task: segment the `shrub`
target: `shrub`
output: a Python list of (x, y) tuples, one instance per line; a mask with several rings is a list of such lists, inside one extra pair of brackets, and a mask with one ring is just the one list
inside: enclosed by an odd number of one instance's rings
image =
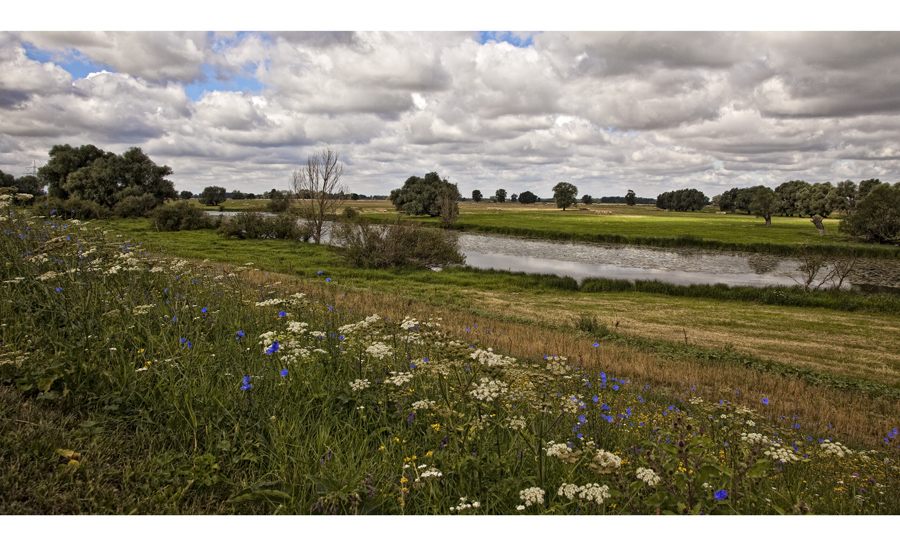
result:
[(136, 217), (148, 215), (157, 205), (157, 201), (155, 197), (146, 193), (139, 196), (132, 195), (124, 198), (115, 205), (113, 211), (116, 216), (123, 217)]
[(359, 267), (380, 268), (399, 266), (430, 267), (464, 263), (464, 258), (459, 251), (458, 239), (454, 234), (398, 220), (394, 223), (382, 224), (374, 224), (367, 220), (363, 219), (355, 222), (343, 222), (336, 226), (334, 235), (339, 247), (338, 252)]
[(202, 210), (185, 201), (175, 203), (159, 207), (153, 212), (153, 222), (155, 227), (161, 231), (173, 231), (207, 229), (212, 229), (217, 226), (218, 220), (205, 214)]
[(308, 230), (300, 226), (296, 217), (288, 214), (270, 216), (257, 212), (242, 212), (233, 216), (224, 218), (219, 227), (219, 232), (224, 235), (245, 239), (279, 239), (308, 240), (310, 236)]

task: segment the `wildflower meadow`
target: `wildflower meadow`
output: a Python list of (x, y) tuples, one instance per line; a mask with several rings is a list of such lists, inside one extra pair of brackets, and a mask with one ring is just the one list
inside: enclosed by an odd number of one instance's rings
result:
[[(211, 265), (151, 253), (94, 223), (72, 219), (62, 212), (6, 208), (0, 218), (0, 317), (0, 381), (28, 404), (66, 416), (69, 431), (25, 438), (27, 426), (5, 419), (0, 461), (19, 469), (0, 481), (0, 511), (7, 513), (440, 514), (451, 515), (504, 514), (900, 514), (900, 453), (896, 429), (889, 426), (880, 448), (860, 448), (838, 438), (807, 433), (808, 422), (791, 414), (775, 419), (759, 414), (769, 398), (750, 404), (731, 403), (725, 394), (685, 385), (683, 392), (664, 391), (617, 375), (615, 363), (590, 356), (505, 354), (472, 342), (442, 326), (441, 317), (381, 316), (345, 305), (341, 279), (319, 270), (314, 293), (294, 292), (274, 283), (247, 283), (242, 275), (252, 264)], [(40, 503), (33, 490), (52, 498), (70, 490), (59, 508)], [(102, 503), (85, 504), (91, 495)]]

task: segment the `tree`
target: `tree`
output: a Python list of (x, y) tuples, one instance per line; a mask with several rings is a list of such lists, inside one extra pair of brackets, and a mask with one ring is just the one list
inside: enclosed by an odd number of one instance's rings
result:
[(835, 189), (830, 182), (808, 185), (802, 192), (796, 206), (801, 215), (816, 216), (827, 217), (839, 203)]
[(771, 216), (778, 211), (780, 202), (775, 192), (771, 189), (767, 187), (761, 187), (755, 193), (750, 203), (750, 210), (758, 217), (764, 217), (767, 227), (771, 227)]
[(567, 182), (560, 182), (551, 189), (554, 193), (554, 199), (556, 202), (557, 208), (562, 208), (564, 212), (569, 207), (576, 203), (577, 187)]
[(785, 216), (793, 216), (794, 214), (803, 215), (802, 204), (803, 197), (808, 191), (811, 185), (803, 180), (793, 180), (781, 184), (775, 188), (775, 193), (779, 200), (779, 204), (777, 212)]
[[(427, 215), (434, 217), (440, 216), (442, 209), (442, 197), (445, 186), (451, 184), (446, 179), (442, 179), (436, 172), (430, 172), (423, 177), (412, 176), (407, 179), (402, 188), (392, 190), (389, 198), (398, 211), (402, 211), (408, 215)], [(458, 206), (454, 200), (454, 206)]]
[(339, 155), (329, 147), (317, 153), (308, 157), (306, 167), (293, 171), (291, 182), (292, 188), (298, 199), (297, 203), (300, 214), (310, 225), (312, 229), (312, 237), (317, 244), (321, 243), (322, 232), (326, 217), (336, 214), (337, 209), (346, 201), (347, 188), (340, 182), (343, 171), (343, 165), (339, 160)]
[(736, 201), (740, 188), (733, 188), (722, 193), (718, 202), (718, 205), (721, 211), (724, 211), (734, 213), (736, 208)]
[(185, 190), (181, 191), (179, 195), (182, 200), (187, 200), (192, 198), (193, 196), (192, 192)]
[(204, 188), (199, 197), (199, 202), (204, 205), (211, 206), (216, 206), (226, 201), (226, 192), (225, 188), (217, 186), (210, 186)]
[(856, 208), (842, 220), (839, 226), (839, 230), (852, 235), (864, 237), (868, 240), (880, 243), (891, 243), (900, 239), (900, 185), (872, 184), (866, 196), (858, 202)]
[(76, 148), (66, 144), (64, 145), (54, 145), (49, 152), (50, 160), (43, 166), (39, 168), (37, 172), (42, 184), (48, 184), (48, 196), (66, 200), (70, 195), (65, 187), (69, 175), (89, 165), (95, 160), (108, 154), (94, 145), (89, 144)]
[(625, 198), (626, 202), (626, 205), (631, 206), (635, 206), (636, 202), (636, 198), (635, 193), (633, 190), (629, 189), (626, 194)]
[(441, 190), (440, 211), (443, 227), (447, 229), (451, 228), (457, 220), (459, 215), (458, 202), (461, 196), (456, 184), (445, 183)]
[(846, 214), (848, 214), (854, 211), (858, 200), (858, 192), (857, 185), (850, 180), (845, 180), (837, 184), (834, 191), (836, 204), (834, 210)]
[(1, 169), (0, 172), (0, 187), (15, 187), (15, 178), (13, 175), (4, 173)]
[(497, 202), (502, 203), (506, 201), (507, 192), (506, 190), (501, 188), (501, 189), (496, 190), (495, 194)]
[(881, 181), (878, 179), (868, 179), (860, 182), (859, 184), (857, 200), (860, 201), (866, 197), (875, 187), (881, 184)]
[(658, 208), (677, 211), (700, 210), (709, 203), (709, 199), (701, 191), (694, 189), (683, 189), (678, 191), (665, 192), (657, 196), (656, 202)]
[(750, 215), (750, 204), (755, 194), (760, 189), (765, 187), (761, 185), (739, 189), (734, 202), (735, 209), (743, 211)]
[(231, 195), (231, 199), (236, 200), (241, 200), (245, 199), (245, 194), (239, 190), (232, 190)]
[(518, 201), (518, 195), (514, 193), (512, 195), (511, 193), (510, 201), (514, 203)]
[(589, 205), (593, 203), (593, 199), (591, 195), (587, 194), (586, 194), (582, 196), (581, 201), (584, 205)]
[(19, 193), (25, 193), (38, 196), (43, 194), (43, 186), (39, 178), (33, 175), (25, 175), (15, 180), (14, 185), (17, 189)]
[(483, 196), (481, 191), (476, 189), (477, 190), (473, 190), (472, 195), (472, 200), (477, 203), (482, 201), (483, 197)]
[(536, 203), (538, 199), (536, 195), (529, 191), (525, 191), (518, 195), (518, 199), (519, 203), (524, 204), (531, 204)]

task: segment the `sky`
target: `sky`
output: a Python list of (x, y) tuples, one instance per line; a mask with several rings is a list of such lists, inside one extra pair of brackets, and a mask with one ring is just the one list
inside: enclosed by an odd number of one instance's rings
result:
[[(351, 10), (347, 1), (281, 16), (263, 0), (239, 12), (223, 8), (224, 18), (163, 0), (144, 18), (95, 19), (62, 11), (49, 18), (31, 7), (0, 22), (0, 170), (19, 176), (46, 162), (53, 144), (92, 145), (120, 154), (137, 145), (157, 163), (171, 166), (176, 189), (198, 193), (209, 184), (250, 192), (288, 188), (291, 172), (318, 151), (330, 146), (344, 163), (343, 181), (353, 193), (385, 195), (411, 177), (434, 171), (458, 185), (462, 194), (530, 191), (547, 198), (556, 182), (570, 181), (582, 194), (622, 196), (631, 188), (640, 198), (690, 186), (713, 196), (731, 188), (761, 184), (773, 187), (795, 178), (813, 182), (872, 179), (897, 182), (900, 175), (900, 33), (866, 26), (881, 20), (834, 14), (832, 18), (810, 21), (803, 9), (786, 13), (779, 2), (761, 2), (753, 12), (717, 19), (708, 16), (718, 3), (638, 3), (612, 17), (592, 3), (560, 0), (552, 13), (476, 9), (484, 2), (458, 2), (456, 11), (415, 12), (422, 2), (375, 3), (395, 9)], [(183, 11), (181, 18), (168, 17), (166, 9)], [(215, 28), (262, 30), (217, 32)]]

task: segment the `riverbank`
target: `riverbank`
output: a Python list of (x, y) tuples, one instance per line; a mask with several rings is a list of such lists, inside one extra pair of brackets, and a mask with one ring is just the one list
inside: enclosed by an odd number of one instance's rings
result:
[[(534, 275), (451, 267), (439, 272), (412, 269), (370, 270), (352, 267), (328, 247), (289, 241), (226, 239), (209, 230), (162, 233), (154, 231), (146, 220), (107, 221), (109, 228), (143, 244), (146, 249), (166, 255), (219, 262), (236, 267), (249, 263), (262, 271), (286, 274), (300, 281), (318, 279), (318, 270), (341, 281), (347, 288), (388, 295), (402, 294), (405, 301), (416, 301), (438, 308), (467, 310), (475, 314), (514, 321), (528, 318), (546, 326), (567, 327), (582, 313), (590, 314), (612, 329), (617, 321), (629, 336), (666, 341), (685, 340), (694, 346), (718, 351), (730, 347), (752, 357), (805, 366), (843, 376), (894, 383), (900, 370), (900, 327), (896, 319), (900, 298), (887, 295), (865, 295), (849, 291), (804, 293), (800, 288), (763, 290), (750, 288), (692, 287), (681, 295), (653, 294), (652, 290), (675, 288), (655, 283), (634, 283), (635, 290), (628, 290), (625, 283), (584, 282), (580, 285), (574, 279), (548, 275)], [(853, 311), (823, 308), (829, 305), (853, 307)], [(781, 304), (773, 306), (766, 297)]]

